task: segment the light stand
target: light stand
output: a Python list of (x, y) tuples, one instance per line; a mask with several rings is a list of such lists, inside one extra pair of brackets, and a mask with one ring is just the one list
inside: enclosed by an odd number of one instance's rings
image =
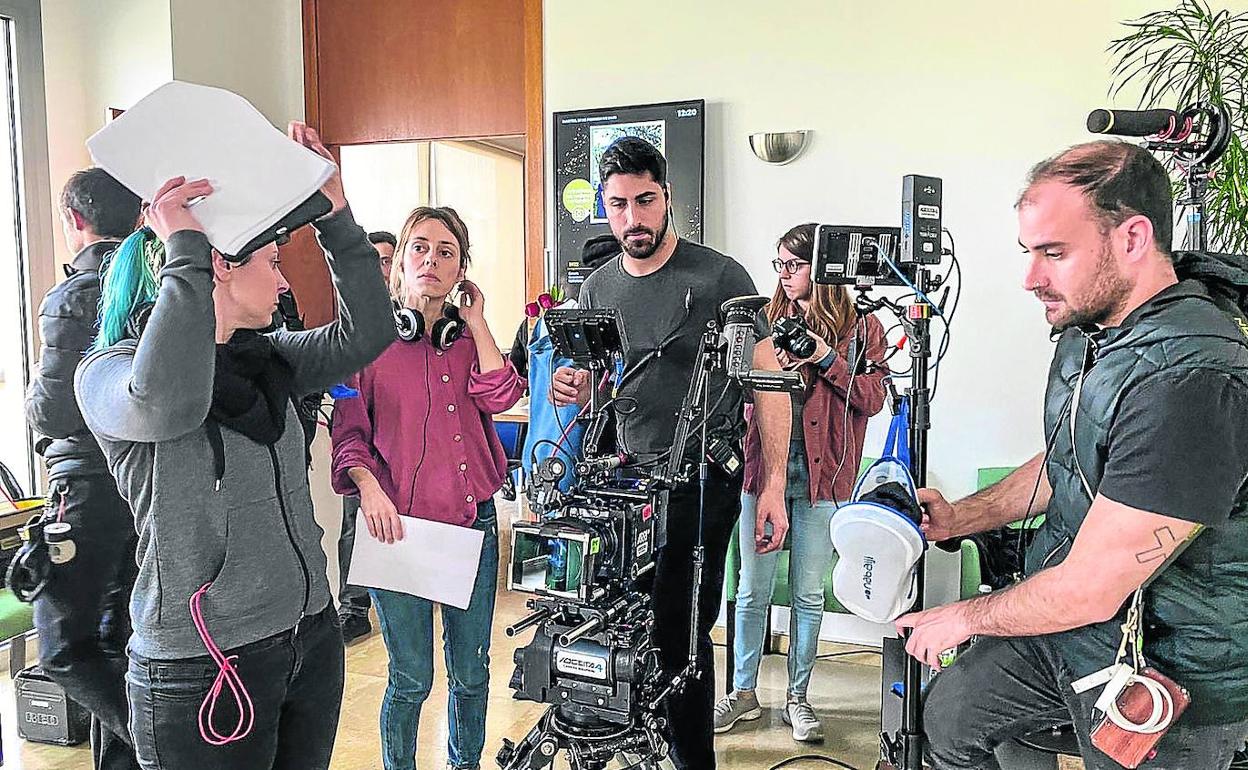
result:
[[(931, 317), (934, 309), (925, 299), (936, 287), (928, 268), (920, 266), (916, 272), (914, 285), (918, 290), (912, 303), (903, 306), (886, 299), (871, 299), (866, 296), (866, 290), (861, 288), (856, 304), (859, 313), (864, 314), (886, 308), (896, 316), (906, 331), (912, 361), (910, 386), (906, 391), (910, 404), (909, 442), (910, 446), (910, 470), (915, 483), (920, 488), (926, 485), (931, 392), (929, 386), (929, 364), (931, 357)], [(922, 753), (924, 737), (922, 715), (922, 664), (914, 657), (905, 655), (900, 729), (896, 734), (881, 733), (881, 760), (876, 770), (922, 770)], [(925, 555), (921, 555), (915, 566), (916, 610), (922, 609), (925, 585)], [(908, 637), (908, 633), (902, 637), (903, 643)]]

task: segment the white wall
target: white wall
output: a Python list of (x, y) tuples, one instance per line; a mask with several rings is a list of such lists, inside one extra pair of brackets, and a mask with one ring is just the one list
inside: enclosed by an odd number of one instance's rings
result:
[(229, 89), (246, 97), (275, 125), (284, 128), (287, 122), (304, 117), (301, 8), (300, 0), (166, 0), (171, 9), (173, 44), (173, 74), (177, 79)]
[[(898, 224), (902, 175), (925, 173), (944, 178), (945, 224), (955, 234), (966, 285), (933, 411), (930, 481), (957, 495), (971, 490), (980, 466), (1017, 464), (1042, 448), (1041, 397), (1051, 348), (1039, 303), (1020, 289), (1023, 268), (1012, 207), (1029, 165), (1073, 143), (1089, 139), (1083, 128), (1088, 109), (1108, 105), (1108, 42), (1124, 30), (1118, 23), (1168, 4), (1154, 0), (1015, 2), (964, 0), (958, 2), (794, 0), (782, 5), (728, 0), (632, 1), (625, 17), (613, 5), (550, 0), (545, 4), (546, 106), (549, 111), (697, 98), (707, 99), (706, 184), (706, 242), (745, 263), (763, 294), (770, 294), (776, 277), (769, 265), (777, 237), (796, 223)], [(808, 151), (792, 165), (772, 168), (755, 159), (747, 145), (750, 132), (810, 129), (814, 132)], [(867, 454), (882, 443), (883, 433), (877, 419)]]
[(524, 318), (524, 223), (523, 162), (522, 157), (475, 142), (433, 141), (431, 201), (434, 205), (453, 207), (468, 227), (473, 262), (466, 275), (480, 287), (485, 297), (485, 316), (492, 334), (504, 351), (509, 349), (518, 326)]
[[(42, 5), (51, 184), (54, 205), (67, 176), (91, 163), (83, 143), (104, 124), (107, 107), (127, 108), (152, 89), (174, 78), (227, 88), (249, 98), (276, 126), (283, 127), (290, 120), (304, 118), (301, 8), (299, 0), (214, 0), (210, 3), (185, 0), (43, 0)], [(60, 228), (58, 219), (54, 220), (58, 264), (70, 258), (59, 238)]]
[(429, 142), (391, 142), (359, 145), (345, 145), (340, 148), (343, 185), (355, 219), (367, 231), (385, 230), (398, 236), (407, 216), (418, 206), (429, 205)]
[(48, 117), (49, 160), (56, 256), (59, 265), (71, 257), (62, 243), (58, 201), (61, 187), (72, 173), (91, 164), (84, 141), (104, 124), (108, 107), (127, 108), (149, 91), (173, 77), (169, 0), (128, 0), (119, 3), (106, 0), (42, 0), (45, 83)]

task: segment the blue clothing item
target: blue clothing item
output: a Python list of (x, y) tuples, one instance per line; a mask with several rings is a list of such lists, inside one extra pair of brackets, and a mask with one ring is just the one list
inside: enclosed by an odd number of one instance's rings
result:
[[(485, 725), (489, 680), (489, 654), (498, 568), (498, 527), (493, 499), (478, 504), (474, 528), (485, 532), (475, 586), (467, 610), (441, 605), (444, 651), (449, 682), (448, 723), (448, 760), (453, 768), (478, 768), (485, 740)], [(420, 709), (433, 687), (433, 602), (410, 594), (370, 588), (390, 661), (388, 683), (381, 707), (380, 726), (384, 770), (414, 770)]]
[[(809, 502), (809, 483), (804, 443), (792, 442), (787, 469), (786, 507), (790, 518), (789, 578), (792, 600), (790, 622), (789, 693), (805, 697), (815, 660), (824, 605), (824, 581), (830, 569), (833, 551), (829, 533), (829, 522), (838, 505), (831, 501)], [(734, 653), (735, 657), (734, 686), (737, 691), (751, 691), (756, 688), (765, 628), (766, 614), (769, 610), (780, 551), (758, 555), (753, 547), (757, 502), (757, 496), (746, 493), (742, 497), (742, 512), (739, 523), (740, 575), (736, 604)]]
[[(580, 452), (585, 425), (578, 423), (572, 425), (565, 440), (559, 442), (568, 426), (574, 423), (580, 410), (575, 404), (557, 408), (549, 399), (549, 395), (553, 373), (558, 367), (572, 365), (570, 359), (559, 357), (549, 336), (543, 319), (539, 319), (534, 329), (529, 348), (529, 385), (530, 399), (529, 422), (522, 458), (524, 472), (531, 476), (538, 465), (556, 451), (555, 443), (568, 450), (564, 458), (567, 462), (567, 470), (560, 484), (561, 491), (567, 491), (576, 480), (572, 464)], [(575, 303), (567, 303), (560, 308), (575, 307)]]

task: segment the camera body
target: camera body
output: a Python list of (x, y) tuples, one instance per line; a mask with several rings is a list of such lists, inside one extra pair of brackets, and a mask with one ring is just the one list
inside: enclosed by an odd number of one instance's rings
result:
[[(537, 520), (514, 523), (508, 570), (508, 590), (530, 594), (527, 604), (532, 613), (505, 630), (509, 637), (535, 626), (534, 639), (514, 652), (515, 669), (510, 684), (517, 698), (557, 706), (558, 719), (592, 732), (595, 725), (632, 725), (654, 700), (663, 678), (658, 653), (649, 635), (654, 624), (651, 598), (643, 579), (654, 570), (658, 553), (665, 545), (669, 483), (658, 469), (629, 467), (626, 455), (601, 454), (596, 450), (609, 407), (599, 403), (596, 390), (591, 396), (584, 457), (575, 459), (578, 483), (566, 493), (558, 488), (568, 463), (556, 453), (542, 461), (531, 478), (528, 496)], [(599, 382), (602, 374), (621, 369), (626, 342), (615, 310), (551, 310), (544, 316), (558, 354), (591, 371), (591, 382)]]
[(667, 492), (652, 478), (614, 480), (606, 484), (574, 490), (559, 500), (556, 507), (540, 520), (517, 522), (513, 527), (508, 586), (509, 590), (597, 607), (631, 588), (640, 577), (653, 568), (656, 554), (666, 543)]
[(772, 329), (772, 337), (774, 345), (796, 359), (807, 359), (815, 353), (817, 345), (814, 339), (810, 335), (808, 326), (804, 318), (799, 315), (781, 317), (774, 322)]
[(653, 477), (611, 480), (573, 490), (565, 495), (540, 495), (553, 506), (541, 520), (514, 523), (508, 582), (509, 590), (531, 594), (528, 605), (535, 613), (506, 631), (511, 636), (529, 625), (539, 625), (531, 643), (514, 651), (515, 670), (510, 683), (518, 698), (560, 706), (563, 717), (628, 725), (660, 678), (660, 664), (649, 633), (654, 621), (649, 594), (637, 583), (654, 568), (657, 552), (665, 545), (667, 492)]

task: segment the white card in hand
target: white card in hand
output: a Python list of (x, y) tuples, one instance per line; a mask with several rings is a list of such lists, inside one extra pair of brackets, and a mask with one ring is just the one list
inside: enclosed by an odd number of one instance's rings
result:
[(467, 609), (475, 583), (481, 554), (484, 534), (481, 530), (406, 516), (402, 516), (404, 538), (391, 544), (382, 543), (371, 535), (362, 519), (362, 514), (357, 512), (357, 524), (348, 583), (352, 585), (386, 589), (410, 594), (462, 609)]
[(86, 141), (93, 161), (148, 203), (167, 180), (178, 176), (211, 181), (215, 191), (192, 208), (212, 245), (224, 254), (234, 255), (259, 234), (313, 195), (335, 173), (333, 164), (292, 140), (271, 125), (263, 115), (243, 97), (223, 89), (173, 81), (156, 89)]

